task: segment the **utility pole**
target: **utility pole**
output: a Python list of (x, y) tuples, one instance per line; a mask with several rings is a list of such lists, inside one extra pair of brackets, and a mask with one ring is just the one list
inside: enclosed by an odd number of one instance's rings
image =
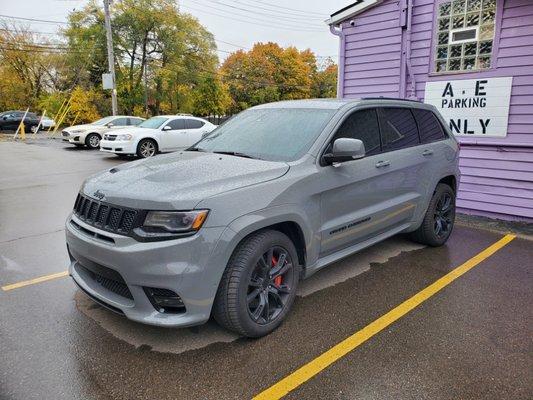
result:
[(112, 82), (112, 90), (111, 94), (112, 100), (112, 114), (117, 116), (118, 110), (117, 100), (116, 83), (114, 64), (114, 58), (113, 43), (111, 25), (109, 3), (110, 5), (110, 0), (103, 0), (104, 6), (105, 19), (105, 23), (107, 43), (107, 53), (109, 73), (111, 74)]
[(148, 58), (145, 62), (144, 71), (144, 78), (144, 100), (145, 110), (145, 114), (148, 115), (148, 87), (147, 83), (148, 65), (149, 61)]

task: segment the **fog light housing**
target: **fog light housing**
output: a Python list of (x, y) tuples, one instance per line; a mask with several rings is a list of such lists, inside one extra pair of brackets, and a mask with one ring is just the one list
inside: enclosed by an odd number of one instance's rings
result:
[(176, 314), (180, 313), (184, 313), (186, 310), (185, 306), (180, 296), (173, 291), (168, 289), (157, 288), (143, 287), (144, 291), (151, 303), (158, 312), (165, 313), (172, 313)]

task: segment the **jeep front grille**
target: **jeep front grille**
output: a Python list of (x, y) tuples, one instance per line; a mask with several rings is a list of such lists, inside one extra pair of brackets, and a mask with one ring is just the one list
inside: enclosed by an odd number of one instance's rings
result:
[(130, 236), (134, 228), (141, 225), (144, 213), (138, 210), (113, 205), (96, 200), (83, 195), (79, 193), (74, 206), (74, 214), (84, 222), (100, 229), (124, 235)]

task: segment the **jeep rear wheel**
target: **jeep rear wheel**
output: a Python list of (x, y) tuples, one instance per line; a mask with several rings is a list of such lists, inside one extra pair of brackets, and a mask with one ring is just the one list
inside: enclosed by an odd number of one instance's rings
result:
[(455, 193), (450, 186), (441, 183), (437, 185), (421, 225), (416, 231), (411, 234), (411, 238), (415, 241), (419, 243), (435, 247), (443, 245), (448, 239), (453, 229), (455, 218)]
[(260, 337), (268, 334), (279, 326), (289, 311), (294, 301), (299, 280), (299, 269), (297, 253), (293, 243), (287, 236), (280, 232), (272, 230), (265, 230), (253, 234), (244, 240), (235, 250), (223, 275), (216, 297), (213, 312), (216, 321), (222, 326), (239, 334), (249, 337)]

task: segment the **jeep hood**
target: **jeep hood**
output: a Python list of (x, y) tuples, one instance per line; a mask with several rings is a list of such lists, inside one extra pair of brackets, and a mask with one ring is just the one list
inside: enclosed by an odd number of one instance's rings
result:
[(87, 196), (94, 197), (95, 192), (99, 191), (98, 195), (104, 195), (103, 201), (132, 208), (169, 210), (176, 209), (194, 209), (199, 202), (214, 195), (279, 178), (289, 170), (288, 163), (265, 161), (220, 154), (187, 151), (158, 156), (121, 165), (91, 177), (84, 183), (82, 190)]

